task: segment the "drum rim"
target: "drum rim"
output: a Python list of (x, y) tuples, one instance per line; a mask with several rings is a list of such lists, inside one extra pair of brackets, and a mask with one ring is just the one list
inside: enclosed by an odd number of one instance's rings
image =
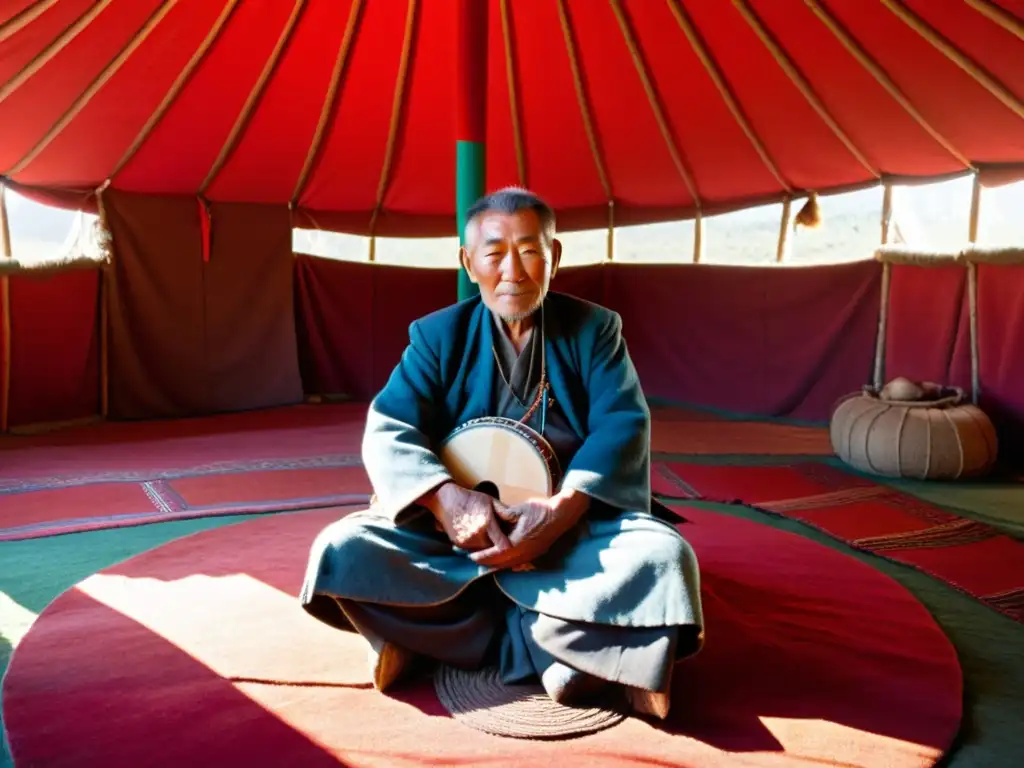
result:
[(496, 416), (486, 416), (468, 420), (451, 431), (438, 446), (439, 454), (454, 439), (461, 434), (474, 428), (486, 426), (504, 428), (527, 439), (538, 447), (542, 457), (548, 465), (551, 476), (552, 490), (556, 488), (562, 477), (562, 471), (558, 457), (549, 441), (540, 433), (528, 425), (506, 417)]

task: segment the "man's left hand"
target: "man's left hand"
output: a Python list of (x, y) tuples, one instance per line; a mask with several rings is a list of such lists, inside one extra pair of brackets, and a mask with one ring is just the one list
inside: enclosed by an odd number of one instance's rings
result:
[(571, 490), (561, 492), (548, 499), (532, 501), (497, 511), (498, 516), (514, 526), (508, 536), (511, 548), (501, 549), (493, 547), (471, 553), (470, 557), (478, 564), (498, 569), (512, 568), (527, 565), (548, 551), (555, 541), (573, 527), (585, 513), (589, 505), (589, 498), (584, 494)]

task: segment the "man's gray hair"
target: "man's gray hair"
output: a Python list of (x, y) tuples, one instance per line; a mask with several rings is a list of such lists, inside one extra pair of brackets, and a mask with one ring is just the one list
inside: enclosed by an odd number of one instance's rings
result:
[(513, 214), (526, 210), (533, 210), (537, 215), (543, 234), (549, 242), (554, 238), (556, 219), (553, 209), (537, 195), (523, 188), (511, 186), (495, 191), (477, 200), (467, 211), (466, 222), (467, 229), (476, 218), (487, 212), (497, 212), (507, 214)]

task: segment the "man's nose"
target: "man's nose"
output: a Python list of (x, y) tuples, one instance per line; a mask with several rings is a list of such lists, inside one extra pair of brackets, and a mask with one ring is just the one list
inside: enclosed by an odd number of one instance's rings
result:
[(521, 260), (517, 250), (513, 248), (508, 253), (502, 264), (502, 276), (504, 280), (511, 282), (517, 282), (521, 280), (525, 277), (525, 271)]

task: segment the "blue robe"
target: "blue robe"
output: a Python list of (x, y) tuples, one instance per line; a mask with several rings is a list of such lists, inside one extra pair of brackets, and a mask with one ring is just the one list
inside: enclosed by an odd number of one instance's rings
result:
[(559, 434), (555, 444), (563, 470), (561, 486), (577, 489), (595, 500), (584, 519), (528, 571), (496, 571), (474, 563), (437, 532), (432, 516), (413, 502), (450, 477), (433, 450), (456, 426), (476, 417), (509, 414), (510, 400), (499, 395), (506, 384), (496, 369), (495, 351), (503, 341), (493, 316), (477, 296), (419, 319), (410, 326), (410, 343), (384, 388), (370, 405), (363, 445), (364, 463), (376, 493), (372, 509), (346, 517), (323, 531), (313, 545), (301, 598), (307, 612), (335, 626), (377, 636), (448, 663), (473, 667), (496, 654), (506, 683), (538, 677), (553, 696), (574, 672), (651, 691), (665, 688), (673, 661), (699, 650), (703, 637), (698, 568), (694, 552), (650, 494), (650, 414), (622, 336), (620, 316), (602, 307), (558, 293), (548, 293), (542, 309), (543, 340), (535, 332), (525, 355), (543, 342), (555, 412), (549, 417)]

